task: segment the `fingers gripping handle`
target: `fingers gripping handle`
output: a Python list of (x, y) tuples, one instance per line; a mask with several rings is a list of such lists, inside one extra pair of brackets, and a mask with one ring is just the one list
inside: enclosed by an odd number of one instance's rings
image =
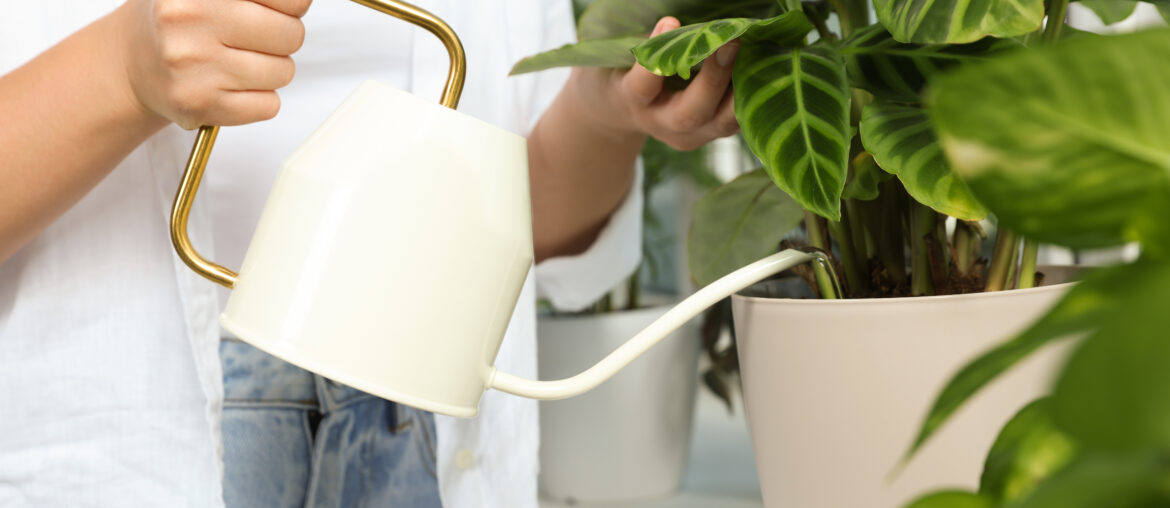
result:
[[(187, 226), (191, 209), (219, 130), (219, 126), (203, 126), (199, 130), (185, 169), (173, 204), (170, 221), (172, 243), (179, 257), (196, 273), (229, 289), (233, 287), (237, 278), (237, 273), (205, 258), (195, 250), (189, 238)], [(445, 107), (456, 108), (462, 92), (466, 71), (465, 54), (461, 43), (454, 31), (443, 21), (429, 12), (407, 3), (394, 0), (352, 0), (357, 3), (424, 28), (440, 39), (448, 51), (450, 62), (449, 72), (440, 101)]]
[[(677, 329), (709, 307), (746, 287), (770, 276), (806, 262), (828, 263), (825, 254), (818, 252), (808, 253), (789, 249), (762, 259), (737, 270), (708, 285), (690, 296), (592, 367), (573, 377), (552, 381), (530, 380), (493, 370), (487, 386), (505, 392), (534, 399), (553, 400), (575, 396), (591, 390), (610, 378)], [(827, 270), (831, 278), (835, 278), (835, 270)], [(833, 284), (839, 286), (834, 279)]]

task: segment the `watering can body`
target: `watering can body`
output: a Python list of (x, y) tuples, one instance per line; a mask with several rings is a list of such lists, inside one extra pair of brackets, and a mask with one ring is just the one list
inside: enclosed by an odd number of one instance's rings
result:
[(249, 343), (290, 362), (375, 395), (446, 414), (473, 417), (502, 337), (533, 259), (526, 142), (522, 137), (377, 82), (363, 83), (284, 164), (270, 194), (221, 319), (223, 327)]

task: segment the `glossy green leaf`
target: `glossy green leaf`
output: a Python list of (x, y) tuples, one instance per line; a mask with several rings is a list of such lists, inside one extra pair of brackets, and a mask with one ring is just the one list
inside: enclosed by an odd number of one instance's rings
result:
[(1124, 20), (1131, 16), (1135, 10), (1137, 5), (1137, 0), (1081, 0), (1081, 4), (1092, 10), (1105, 25), (1111, 25)]
[(1034, 491), (1037, 485), (1070, 462), (1074, 457), (1076, 446), (1072, 440), (1055, 426), (1051, 412), (1051, 400), (1046, 398), (1033, 402), (1017, 413), (1003, 428), (993, 445), (986, 460), (980, 482), (980, 493), (999, 502), (1007, 502), (1022, 498)]
[(698, 285), (705, 285), (741, 267), (777, 251), (781, 238), (799, 224), (803, 217), (803, 211), (798, 204), (776, 187), (762, 168), (745, 174), (707, 194), (695, 204), (692, 212), (693, 220), (687, 239), (688, 261), (692, 276)]
[(1165, 22), (1170, 23), (1170, 2), (1158, 2), (1155, 6)]
[(1116, 309), (1099, 322), (1100, 328), (1071, 357), (1054, 390), (1054, 412), (1057, 424), (1086, 447), (1120, 452), (1170, 448), (1170, 355), (1170, 262), (1144, 260), (1124, 267), (1131, 284), (1117, 289), (1109, 296), (1119, 302)]
[(920, 43), (966, 43), (975, 41), (989, 35), (1002, 38), (1022, 35), (1039, 29), (1044, 15), (1044, 0), (874, 0), (874, 6), (879, 20), (898, 41)]
[(692, 69), (726, 43), (741, 37), (751, 38), (754, 34), (783, 45), (788, 45), (802, 40), (813, 27), (801, 11), (793, 11), (765, 20), (742, 18), (722, 19), (683, 27), (664, 33), (644, 41), (633, 50), (638, 62), (652, 72), (666, 76), (678, 75), (684, 79), (690, 79)]
[(843, 193), (843, 198), (867, 201), (875, 199), (880, 195), (879, 185), (893, 176), (880, 168), (874, 160), (873, 156), (867, 153), (862, 153), (852, 161), (850, 167), (851, 171)]
[(853, 86), (867, 90), (878, 97), (901, 102), (915, 103), (919, 101), (919, 93), (930, 77), (964, 62), (978, 61), (1002, 51), (1020, 48), (1020, 44), (1010, 39), (985, 38), (969, 44), (942, 45), (938, 44), (914, 44), (897, 42), (881, 25), (873, 25), (857, 31), (842, 43), (842, 54), (846, 59), (848, 75)]
[(619, 37), (610, 39), (589, 40), (567, 45), (522, 59), (510, 70), (510, 76), (560, 67), (598, 67), (629, 68), (636, 61), (631, 49), (647, 40), (642, 37)]
[(964, 220), (981, 220), (987, 216), (987, 210), (971, 192), (966, 183), (954, 174), (944, 156), (927, 113), (919, 107), (901, 105), (878, 100), (864, 107), (860, 128), (862, 141), (867, 151), (871, 153), (881, 168), (899, 177), (909, 194), (917, 201), (939, 212)]
[(1170, 473), (1163, 460), (1146, 454), (1118, 455), (1092, 454), (1081, 457), (1043, 483), (1029, 496), (1021, 502), (1008, 504), (1007, 508), (1163, 508), (1170, 505), (1170, 497), (1166, 495), (1165, 480)]
[(995, 506), (991, 500), (978, 494), (964, 491), (942, 491), (925, 495), (909, 504), (904, 508), (993, 508)]
[(684, 25), (699, 23), (726, 18), (767, 18), (779, 13), (784, 8), (783, 3), (774, 0), (595, 0), (585, 9), (578, 22), (578, 37), (582, 40), (634, 35), (647, 36), (660, 18), (673, 15)]
[(735, 114), (751, 150), (762, 161), (772, 180), (806, 209), (832, 220), (840, 220), (840, 202), (846, 178), (850, 135), (849, 120), (850, 92), (844, 69), (844, 62), (838, 50), (830, 44), (819, 43), (803, 48), (788, 48), (765, 43), (743, 45), (737, 58), (733, 74)]
[(968, 65), (934, 82), (928, 103), (945, 152), (953, 167), (969, 184), (977, 197), (1011, 229), (1037, 240), (1079, 248), (1113, 246), (1133, 238), (1135, 221), (1148, 214), (1150, 203), (1170, 198), (1166, 191), (1170, 175), (1170, 86), (1170, 30), (1160, 29), (1127, 35), (1067, 40), (1056, 46), (1014, 53), (986, 62)]

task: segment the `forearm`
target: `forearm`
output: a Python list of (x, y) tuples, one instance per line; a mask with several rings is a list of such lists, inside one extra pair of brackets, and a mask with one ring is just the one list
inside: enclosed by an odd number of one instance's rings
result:
[(571, 80), (547, 111), (529, 137), (530, 183), (532, 196), (535, 254), (537, 262), (550, 257), (578, 254), (586, 250), (594, 241), (612, 214), (624, 200), (628, 192), (639, 191), (631, 188), (635, 161), (647, 136), (638, 132), (607, 128), (590, 120), (594, 115), (573, 88), (576, 84)]
[(130, 88), (124, 70), (120, 33), (123, 17), (116, 11), (78, 32), (21, 67), (0, 78), (0, 110), (4, 113), (0, 126), (0, 221), (0, 263), (5, 260), (72, 206), (100, 181), (133, 149), (166, 124), (166, 120), (147, 111), (139, 105)]

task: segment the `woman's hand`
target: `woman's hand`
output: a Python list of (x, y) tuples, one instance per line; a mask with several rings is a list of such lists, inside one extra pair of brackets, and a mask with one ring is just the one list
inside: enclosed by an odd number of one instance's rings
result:
[(311, 0), (132, 0), (121, 9), (128, 36), (123, 52), (130, 86), (136, 99), (146, 111), (190, 129), (205, 125), (239, 125), (273, 118), (279, 110), (280, 100), (275, 91), (292, 81), (295, 69), (290, 55), (301, 47), (306, 31), (300, 18), (308, 11)]
[[(738, 48), (738, 42), (730, 42), (704, 62), (699, 72), (685, 90), (675, 92), (663, 88), (664, 78), (654, 74), (638, 64), (628, 70), (575, 68), (568, 86), (587, 107), (582, 109), (590, 122), (613, 133), (643, 134), (652, 136), (678, 150), (693, 150), (715, 139), (731, 135), (740, 130), (735, 118), (730, 83), (731, 74)], [(674, 17), (665, 17), (658, 22), (651, 36), (678, 28), (681, 24)]]

